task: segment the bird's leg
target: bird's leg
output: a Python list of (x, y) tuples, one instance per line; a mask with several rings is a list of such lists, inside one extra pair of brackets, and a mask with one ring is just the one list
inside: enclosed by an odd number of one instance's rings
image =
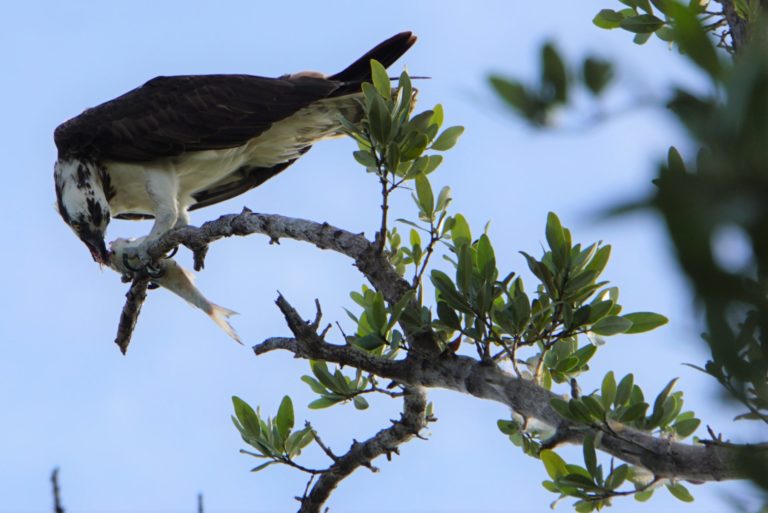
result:
[(151, 170), (144, 170), (146, 191), (152, 202), (155, 221), (149, 234), (136, 245), (126, 248), (126, 256), (130, 259), (138, 259), (142, 266), (146, 267), (152, 273), (152, 259), (148, 254), (148, 247), (180, 221), (185, 222), (187, 218), (185, 208), (181, 217), (177, 198), (179, 186), (178, 179), (175, 173), (169, 170)]
[[(194, 266), (194, 270), (200, 272), (204, 267), (204, 262), (208, 249), (208, 245), (204, 245), (198, 247), (192, 248)], [(175, 227), (185, 226), (189, 224), (189, 216), (188, 209), (183, 206), (179, 208), (179, 212)], [(190, 198), (190, 204), (192, 202)]]

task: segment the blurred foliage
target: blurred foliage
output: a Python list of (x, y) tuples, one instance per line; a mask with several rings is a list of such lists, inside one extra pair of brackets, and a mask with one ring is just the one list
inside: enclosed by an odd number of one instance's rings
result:
[[(725, 13), (712, 11), (709, 2), (696, 0), (685, 4), (669, 0), (621, 0), (623, 10), (602, 9), (594, 18), (594, 24), (605, 29), (621, 29), (635, 34), (635, 43), (645, 43), (651, 35), (676, 46), (682, 55), (700, 69), (712, 85), (706, 94), (680, 88), (673, 90), (665, 107), (686, 127), (691, 139), (677, 144), (699, 148), (695, 158), (686, 158), (672, 145), (659, 171), (652, 197), (641, 206), (658, 212), (664, 219), (681, 268), (690, 281), (705, 318), (706, 332), (703, 336), (713, 355), (703, 366), (694, 366), (716, 379), (732, 397), (747, 408), (738, 418), (768, 422), (768, 41), (754, 34), (767, 34), (766, 17), (758, 0), (740, 0), (729, 4), (753, 36), (735, 43), (730, 39)], [(606, 405), (597, 397), (588, 396), (554, 404), (562, 415), (585, 422), (598, 420)], [(763, 449), (753, 450), (743, 458), (745, 467), (759, 485), (767, 489), (768, 466)], [(688, 428), (699, 422), (692, 417), (676, 417), (672, 430), (679, 435), (689, 434)], [(655, 408), (651, 418), (667, 420), (657, 427), (668, 430), (674, 406), (669, 403), (666, 415)], [(677, 483), (669, 491), (682, 500), (689, 497)], [(738, 46), (740, 52), (732, 62), (718, 47), (733, 53)], [(548, 487), (566, 494), (555, 479)], [(603, 486), (592, 472), (593, 488)], [(641, 413), (642, 401), (628, 420)], [(580, 511), (590, 510), (586, 503), (577, 503)], [(519, 112), (525, 121), (533, 122), (525, 112)], [(620, 420), (626, 411), (612, 411)], [(557, 473), (559, 479), (574, 472)], [(586, 501), (597, 507), (601, 500)], [(722, 443), (719, 437), (709, 443)], [(618, 210), (634, 209), (637, 205)]]
[(541, 69), (539, 82), (534, 84), (526, 84), (522, 81), (511, 77), (494, 74), (489, 77), (490, 84), (506, 104), (533, 126), (541, 128), (550, 126), (554, 115), (558, 109), (566, 105), (573, 96), (575, 89), (584, 88), (592, 98), (597, 99), (602, 95), (610, 84), (613, 77), (613, 64), (595, 56), (588, 56), (577, 66), (570, 69), (555, 44), (547, 42), (541, 47)]

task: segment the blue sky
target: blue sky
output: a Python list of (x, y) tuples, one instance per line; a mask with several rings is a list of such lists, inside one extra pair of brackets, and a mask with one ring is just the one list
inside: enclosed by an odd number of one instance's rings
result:
[[(0, 512), (36, 513), (50, 510), (49, 471), (60, 465), (64, 503), (73, 512), (172, 512), (193, 510), (197, 492), (204, 492), (208, 512), (273, 512), (294, 510), (305, 476), (280, 467), (252, 475), (253, 460), (237, 453), (243, 445), (229, 420), (233, 393), (273, 413), (284, 393), (293, 396), (297, 419), (310, 419), (337, 453), (345, 450), (353, 438), (365, 439), (397, 415), (398, 404), (380, 398), (361, 414), (348, 405), (318, 412), (305, 408), (314, 396), (298, 379), (309, 367), (281, 352), (255, 358), (249, 350), (233, 343), (199, 312), (164, 290), (153, 292), (146, 303), (127, 358), (112, 343), (126, 287), (110, 270), (100, 270), (55, 212), (52, 173), (56, 153), (51, 134), (59, 123), (161, 74), (246, 73), (271, 76), (307, 69), (337, 72), (382, 39), (402, 30), (414, 30), (420, 41), (394, 68), (433, 78), (419, 83), (421, 108), (444, 104), (447, 124), (463, 124), (467, 131), (432, 182), (452, 185), (455, 212), (462, 212), (478, 232), (489, 219), (498, 259), (510, 270), (525, 271), (519, 249), (538, 255), (547, 211), (554, 210), (582, 243), (601, 239), (614, 245), (607, 278), (620, 287), (626, 311), (655, 310), (670, 316), (671, 324), (651, 334), (611, 339), (593, 361), (596, 372), (581, 383), (587, 391), (611, 368), (619, 377), (629, 372), (652, 394), (673, 377), (680, 376), (687, 404), (715, 429), (734, 436), (750, 434), (749, 427), (732, 427), (733, 410), (719, 401), (715, 385), (681, 362), (701, 363), (706, 357), (687, 287), (677, 272), (659, 221), (648, 214), (598, 223), (594, 213), (602, 207), (647, 193), (656, 164), (670, 142), (684, 140), (679, 128), (661, 111), (637, 110), (589, 130), (569, 130), (549, 135), (531, 132), (513, 120), (489, 92), (484, 79), (491, 70), (535, 78), (538, 45), (552, 37), (571, 59), (594, 52), (619, 62), (620, 86), (642, 94), (660, 95), (670, 83), (697, 83), (699, 77), (673, 52), (657, 41), (638, 49), (626, 34), (601, 31), (590, 24), (593, 14), (611, 1), (557, 2), (333, 2), (140, 2), (15, 2), (5, 7), (0, 26), (3, 69), (0, 159), (7, 185), (0, 190), (4, 251), (0, 252), (3, 320), (0, 324), (0, 403), (3, 412), (0, 445)], [(360, 470), (342, 484), (329, 503), (334, 512), (462, 512), (543, 511), (554, 497), (538, 485), (546, 476), (540, 463), (521, 454), (497, 431), (495, 420), (509, 415), (502, 406), (436, 390), (431, 395), (439, 421), (432, 425), (428, 441), (411, 441), (391, 463), (379, 461), (380, 474)], [(270, 246), (265, 238), (256, 236), (214, 244), (197, 284), (210, 299), (242, 313), (233, 322), (247, 345), (288, 332), (274, 302), (278, 289), (308, 317), (319, 297), (327, 319), (344, 321), (349, 291), (359, 289), (362, 278), (344, 257), (290, 241)], [(194, 225), (247, 206), (254, 211), (309, 218), (372, 235), (378, 223), (377, 185), (351, 159), (352, 141), (338, 140), (318, 145), (290, 170), (246, 195), (193, 214)], [(724, 493), (745, 493), (741, 486), (726, 484), (692, 488), (698, 500), (687, 507), (660, 492), (651, 506), (618, 500), (613, 511), (719, 511)], [(108, 238), (145, 234), (150, 224), (112, 221)], [(413, 215), (407, 193), (395, 202), (395, 218)], [(323, 461), (319, 450), (306, 453), (308, 465)], [(612, 100), (619, 106), (632, 98), (617, 93)], [(578, 449), (563, 452), (575, 459)], [(182, 249), (181, 264), (190, 265)]]

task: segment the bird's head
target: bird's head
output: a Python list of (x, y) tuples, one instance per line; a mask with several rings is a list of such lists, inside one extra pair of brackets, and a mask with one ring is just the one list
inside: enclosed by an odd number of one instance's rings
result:
[(58, 210), (63, 219), (88, 248), (94, 260), (100, 264), (109, 264), (110, 255), (105, 243), (105, 233), (111, 217), (110, 208), (98, 172), (96, 164), (75, 160), (56, 161), (54, 172)]

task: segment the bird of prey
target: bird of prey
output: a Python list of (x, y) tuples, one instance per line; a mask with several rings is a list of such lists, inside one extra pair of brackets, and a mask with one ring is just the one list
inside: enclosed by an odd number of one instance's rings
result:
[(257, 186), (287, 168), (317, 141), (342, 134), (341, 116), (355, 123), (362, 118), (361, 83), (370, 80), (370, 60), (375, 59), (388, 68), (412, 46), (416, 38), (411, 32), (402, 32), (379, 44), (339, 73), (328, 76), (315, 72), (302, 72), (274, 78), (246, 75), (216, 75), (160, 76), (121, 96), (90, 109), (60, 125), (53, 134), (59, 154), (54, 171), (58, 210), (64, 220), (85, 244), (96, 262), (108, 265), (110, 257), (104, 239), (106, 228), (112, 217), (123, 219), (155, 219), (150, 233), (133, 254), (147, 265), (146, 246), (174, 227), (188, 224), (188, 211), (207, 206), (239, 195)]

